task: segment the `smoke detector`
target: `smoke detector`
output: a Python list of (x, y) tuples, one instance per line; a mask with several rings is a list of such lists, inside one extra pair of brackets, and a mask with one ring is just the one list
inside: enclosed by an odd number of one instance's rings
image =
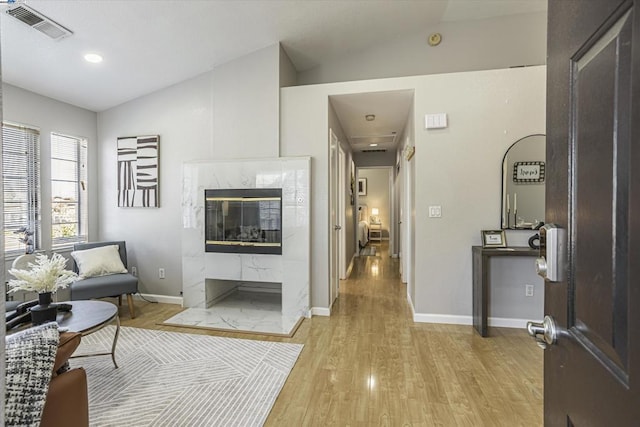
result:
[(6, 13), (27, 25), (41, 32), (54, 40), (60, 40), (73, 34), (73, 32), (44, 15), (23, 4), (21, 4), (7, 10)]

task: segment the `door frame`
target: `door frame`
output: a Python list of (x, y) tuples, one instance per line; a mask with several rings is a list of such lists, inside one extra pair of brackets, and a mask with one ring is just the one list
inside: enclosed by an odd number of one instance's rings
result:
[[(389, 214), (389, 223), (387, 224), (389, 235), (389, 250), (390, 255), (393, 248), (394, 240), (396, 233), (394, 229), (396, 218), (394, 207), (397, 202), (393, 176), (394, 166), (356, 166), (356, 183), (360, 176), (360, 170), (365, 169), (382, 169), (387, 170), (388, 174), (387, 179), (388, 185), (389, 203), (387, 207)], [(357, 241), (358, 237), (356, 234), (356, 248), (358, 243)], [(358, 208), (360, 205), (359, 198), (358, 200)]]
[[(339, 279), (346, 279), (346, 273), (347, 269), (346, 264), (346, 192), (347, 185), (346, 176), (346, 154), (339, 141), (338, 146), (338, 189), (337, 193), (338, 201), (338, 211), (337, 215), (339, 222), (342, 226), (338, 233), (339, 271)], [(337, 287), (339, 292), (340, 285), (338, 281)]]

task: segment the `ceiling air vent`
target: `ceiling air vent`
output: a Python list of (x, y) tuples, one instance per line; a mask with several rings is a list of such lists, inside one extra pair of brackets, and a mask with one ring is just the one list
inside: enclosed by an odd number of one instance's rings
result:
[(395, 142), (396, 135), (374, 135), (370, 136), (350, 136), (351, 143), (355, 145), (362, 144), (366, 144), (368, 145), (372, 143), (383, 144), (391, 144)]
[(384, 149), (366, 149), (361, 151), (364, 153), (376, 153), (385, 152), (388, 150)]
[(73, 34), (73, 32), (38, 12), (24, 5), (20, 5), (6, 11), (6, 13), (55, 40), (60, 40)]

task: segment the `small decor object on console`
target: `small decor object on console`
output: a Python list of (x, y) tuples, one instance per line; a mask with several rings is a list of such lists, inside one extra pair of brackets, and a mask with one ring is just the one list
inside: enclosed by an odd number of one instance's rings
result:
[(66, 259), (59, 254), (54, 253), (50, 259), (46, 255), (40, 254), (36, 255), (36, 262), (28, 264), (29, 269), (11, 269), (7, 272), (16, 278), (9, 281), (8, 285), (11, 292), (21, 291), (36, 292), (39, 294), (39, 305), (31, 307), (32, 323), (39, 324), (56, 320), (57, 309), (55, 304), (51, 304), (51, 294), (62, 288), (66, 287), (77, 278), (76, 273), (66, 269)]
[(159, 193), (158, 170), (159, 148), (159, 135), (150, 136), (122, 137), (117, 139), (118, 195), (118, 207), (159, 207), (158, 197)]
[(499, 248), (507, 246), (506, 242), (506, 238), (504, 230), (484, 230), (481, 232), (482, 238), (482, 244), (483, 248)]

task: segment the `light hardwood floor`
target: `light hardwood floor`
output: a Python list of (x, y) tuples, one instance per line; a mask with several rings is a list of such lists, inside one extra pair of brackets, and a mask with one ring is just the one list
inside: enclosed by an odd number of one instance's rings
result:
[(340, 295), (333, 307), (331, 316), (305, 319), (293, 338), (227, 333), (161, 326), (157, 324), (182, 310), (179, 306), (135, 301), (138, 318), (131, 320), (125, 305), (120, 310), (122, 325), (128, 326), (231, 337), (302, 343), (304, 348), (269, 416), (265, 426), (542, 426), (543, 377), (542, 352), (522, 329), (490, 328), (490, 337), (482, 338), (469, 326), (426, 324), (414, 324), (406, 296), (406, 286), (399, 280), (398, 261), (388, 257), (387, 242), (375, 246), (381, 249), (381, 256), (357, 258), (351, 278), (340, 283)]

